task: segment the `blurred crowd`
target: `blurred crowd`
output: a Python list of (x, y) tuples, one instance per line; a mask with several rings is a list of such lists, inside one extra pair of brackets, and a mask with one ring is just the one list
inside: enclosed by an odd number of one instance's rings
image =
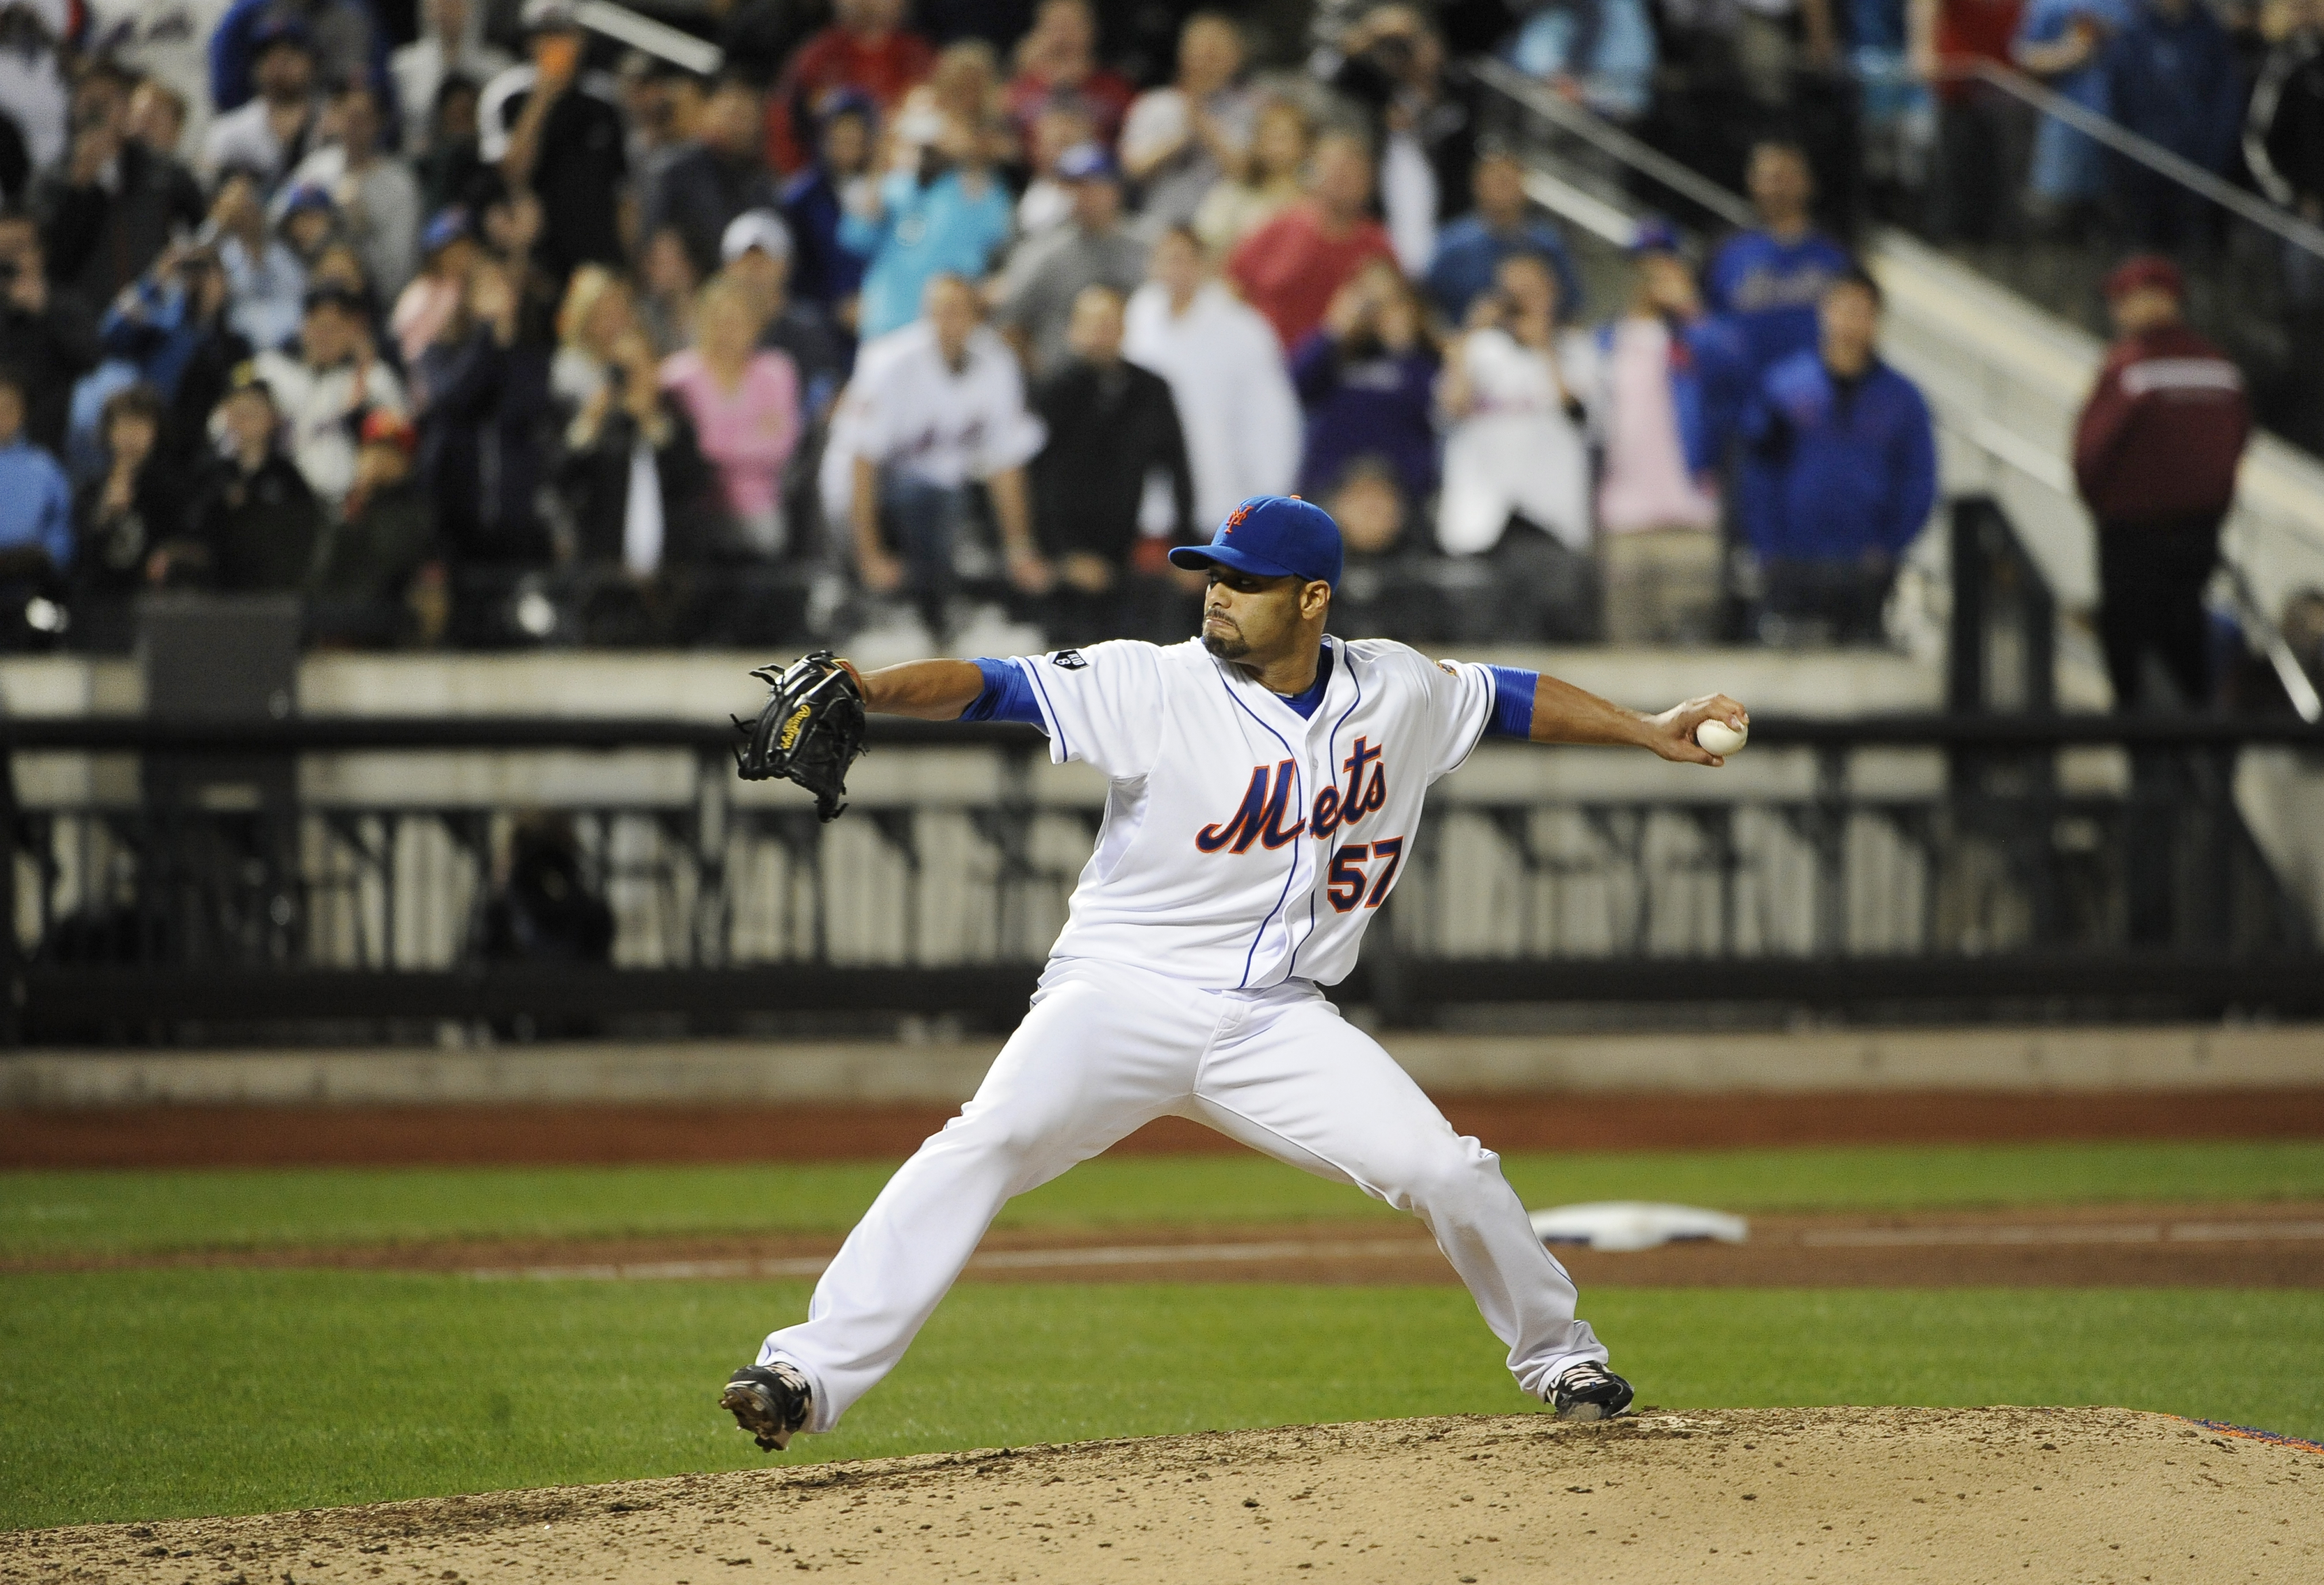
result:
[[(1877, 354), (1880, 288), (1817, 223), (1816, 122), (1800, 89), (1841, 47), (1894, 52), (1904, 98), (1933, 97), (1941, 143), (1979, 136), (1930, 60), (1986, 43), (2063, 85), (2094, 70), (2126, 120), (2150, 102), (2234, 143), (2232, 113), (2188, 99), (2188, 74), (2239, 59), (2202, 3), (1905, 0), (1839, 18), (1825, 0), (1765, 3), (1325, 4), (1222, 11), (1037, 0), (724, 0), (714, 73), (593, 33), (567, 0), (4, 0), (0, 38), (0, 644), (124, 646), (142, 592), (180, 587), (302, 594), (312, 642), (346, 647), (781, 643), (917, 620), (938, 643), (993, 608), (1068, 641), (1188, 633), (1195, 593), (1163, 558), (1254, 493), (1297, 491), (1335, 512), (1351, 552), (1334, 625), (1425, 641), (1875, 642), (1895, 568), (1936, 499), (1928, 406)], [(1693, 118), (1676, 132), (1738, 161), (1759, 218), (1697, 260), (1670, 226), (1643, 226), (1617, 299), (1589, 302), (1560, 230), (1526, 199), (1525, 166), (1487, 135), (1459, 60), (1489, 48), (1618, 120)], [(2301, 193), (2310, 143), (2324, 156), (2324, 68), (2272, 76), (2273, 166)], [(1956, 160), (1936, 170), (1945, 203), (1984, 213)]]
[[(2287, 223), (2324, 221), (2324, 0), (1545, 0), (1496, 49), (1502, 59), (1726, 187), (1740, 186), (1754, 143), (1770, 134), (1795, 139), (1810, 157), (1824, 219), (1844, 235), (1871, 222), (1895, 224), (1969, 257), (2055, 312), (2096, 324), (2101, 278), (2123, 254), (2163, 251), (2190, 270), (2199, 317), (2245, 369), (2268, 427), (2311, 449), (2324, 450), (2324, 389), (2310, 373), (2324, 352), (2324, 237), (2284, 235)], [(2222, 198), (2274, 216), (2278, 235), (2233, 213)]]
[(2059, 115), (2038, 115), (1994, 80), (1994, 68), (2015, 73), (2208, 174), (2230, 179), (2314, 221), (2324, 212), (2324, 5), (2310, 0), (1559, 0), (1531, 12), (1499, 49), (1504, 59), (1732, 186), (1757, 132), (1785, 125), (1808, 144), (1838, 208), (1918, 220), (1946, 237), (1978, 240), (2014, 232), (2099, 235), (2129, 247), (2172, 247), (2215, 240), (2218, 213), (2193, 193)]

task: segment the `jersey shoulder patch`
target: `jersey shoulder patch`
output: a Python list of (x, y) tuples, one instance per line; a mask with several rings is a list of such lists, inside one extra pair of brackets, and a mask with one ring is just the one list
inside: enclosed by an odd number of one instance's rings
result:
[(1052, 666), (1069, 671), (1085, 668), (1090, 663), (1078, 649), (1065, 649), (1051, 652), (1049, 661)]

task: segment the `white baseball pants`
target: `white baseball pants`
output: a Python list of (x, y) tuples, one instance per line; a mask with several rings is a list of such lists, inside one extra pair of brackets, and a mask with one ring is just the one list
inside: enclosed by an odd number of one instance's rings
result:
[(1609, 1358), (1587, 1322), (1575, 1319), (1576, 1287), (1536, 1237), (1494, 1153), (1455, 1133), (1433, 1103), (1373, 1038), (1350, 1025), (1308, 981), (1258, 991), (1208, 991), (1137, 967), (1083, 961), (1051, 965), (1025, 1019), (1000, 1054), (973, 1099), (890, 1179), (816, 1285), (807, 1322), (771, 1333), (758, 1360), (786, 1359), (804, 1371), (813, 1388), (812, 1431), (827, 1431), (896, 1364), (961, 1272), (993, 1218), (1009, 1199), (1051, 1180), (1160, 1115), (1187, 1117), (1277, 1158), (1418, 1214), (1471, 1291), (1524, 1391), (1541, 1397), (1569, 1365)]

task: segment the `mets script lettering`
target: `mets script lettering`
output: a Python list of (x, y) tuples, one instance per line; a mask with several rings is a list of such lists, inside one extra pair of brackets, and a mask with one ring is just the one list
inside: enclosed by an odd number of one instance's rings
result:
[(1351, 754), (1340, 763), (1346, 781), (1319, 789), (1311, 806), (1294, 825), (1284, 825), (1296, 794), (1297, 765), (1292, 759), (1254, 767), (1240, 802), (1230, 821), (1204, 825), (1194, 838), (1200, 852), (1243, 853), (1256, 841), (1268, 850), (1278, 849), (1307, 832), (1326, 842), (1339, 830), (1354, 825), (1367, 815), (1384, 806), (1388, 793), (1380, 751), (1361, 736), (1355, 738)]

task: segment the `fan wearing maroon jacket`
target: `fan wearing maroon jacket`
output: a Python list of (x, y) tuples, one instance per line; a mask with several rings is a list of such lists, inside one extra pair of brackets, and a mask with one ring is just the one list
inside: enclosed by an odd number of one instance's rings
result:
[(2097, 522), (2100, 593), (2099, 629), (2117, 709), (2131, 710), (2142, 702), (2145, 654), (2152, 649), (2190, 708), (2208, 705), (2211, 690), (2202, 596), (2218, 561), (2221, 524), (2234, 499), (2237, 466), (2253, 424), (2241, 372), (2224, 354), (2181, 321), (2184, 281), (2176, 265), (2155, 254), (2127, 261), (2107, 278), (2104, 290), (2118, 335), (2077, 423), (2074, 460), (2079, 490)]

